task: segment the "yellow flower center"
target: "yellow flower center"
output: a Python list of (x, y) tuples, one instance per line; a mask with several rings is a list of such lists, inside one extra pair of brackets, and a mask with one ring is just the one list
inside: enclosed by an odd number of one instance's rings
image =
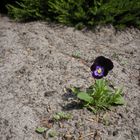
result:
[(97, 71), (99, 75), (102, 71), (102, 70), (100, 67)]

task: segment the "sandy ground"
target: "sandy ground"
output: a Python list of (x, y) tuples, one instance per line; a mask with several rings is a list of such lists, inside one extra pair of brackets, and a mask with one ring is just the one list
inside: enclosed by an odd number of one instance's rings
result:
[[(111, 27), (97, 29), (93, 32), (88, 30), (78, 31), (70, 27), (65, 27), (58, 25), (50, 25), (44, 22), (16, 23), (1, 15), (0, 20), (0, 140), (52, 140), (94, 140), (140, 140), (140, 74), (140, 31), (137, 29), (127, 29), (124, 31), (115, 31), (115, 29)], [(75, 104), (71, 104), (73, 98), (68, 95), (64, 89), (72, 86), (86, 87), (95, 81), (91, 76), (89, 68), (95, 58), (100, 55), (102, 55), (112, 59), (115, 66), (112, 72), (107, 77), (116, 87), (124, 86), (124, 97), (127, 103), (125, 106), (117, 107), (111, 111), (101, 113), (108, 116), (108, 125), (104, 125), (102, 117), (94, 114), (85, 109), (78, 109)], [(55, 130), (58, 134), (56, 137), (52, 138), (35, 133), (36, 126), (41, 126), (41, 119), (49, 119), (55, 112), (64, 111), (72, 114), (73, 118), (70, 120), (59, 123), (54, 123), (50, 128)], [(72, 136), (71, 138), (65, 137), (68, 133)]]

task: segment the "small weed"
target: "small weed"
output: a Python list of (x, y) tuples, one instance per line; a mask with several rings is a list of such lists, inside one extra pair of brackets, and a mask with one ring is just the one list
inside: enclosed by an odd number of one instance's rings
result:
[(122, 66), (129, 64), (128, 63), (128, 61), (126, 60), (124, 60), (120, 62)]
[(72, 115), (68, 113), (63, 112), (59, 112), (53, 115), (53, 120), (56, 121), (67, 120), (72, 118)]
[(119, 55), (118, 54), (114, 52), (111, 57), (115, 59), (119, 60)]
[(36, 132), (41, 134), (45, 132), (47, 129), (48, 128), (42, 127), (37, 127), (36, 130)]
[(50, 130), (48, 133), (49, 137), (54, 137), (58, 135), (56, 131), (54, 130)]
[(81, 55), (79, 51), (74, 52), (72, 55), (74, 58), (81, 58)]
[(102, 109), (107, 110), (105, 109), (110, 109), (111, 106), (116, 105), (123, 105), (125, 102), (122, 96), (122, 88), (116, 89), (112, 89), (108, 86), (108, 82), (106, 80), (100, 79), (101, 80), (96, 80), (95, 84), (86, 89), (86, 91), (81, 91), (77, 88), (76, 87), (72, 88), (71, 89), (74, 94), (76, 94), (77, 98), (81, 100), (83, 104), (83, 106), (89, 109), (95, 113), (98, 113), (96, 112)]

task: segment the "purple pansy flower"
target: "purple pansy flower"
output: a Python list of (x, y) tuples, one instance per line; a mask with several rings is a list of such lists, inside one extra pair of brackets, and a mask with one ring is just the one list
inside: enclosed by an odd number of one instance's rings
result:
[(92, 76), (97, 79), (101, 79), (102, 77), (107, 76), (108, 72), (113, 69), (114, 65), (113, 67), (113, 63), (110, 59), (103, 57), (105, 56), (100, 56), (96, 58), (92, 66), (91, 65)]

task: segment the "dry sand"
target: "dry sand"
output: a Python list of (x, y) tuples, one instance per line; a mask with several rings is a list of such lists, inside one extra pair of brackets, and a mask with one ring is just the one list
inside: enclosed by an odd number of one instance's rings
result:
[[(43, 22), (17, 23), (2, 15), (0, 18), (0, 140), (45, 140), (45, 138), (49, 140), (62, 140), (63, 135), (65, 140), (102, 140), (140, 140), (140, 74), (140, 30), (132, 28), (129, 28), (124, 31), (117, 31), (112, 27), (97, 28), (94, 32), (86, 30), (80, 31), (75, 30), (74, 28), (51, 24)], [(70, 104), (73, 100), (64, 89), (73, 86), (86, 87), (95, 81), (91, 76), (89, 68), (95, 58), (100, 55), (102, 55), (112, 59), (115, 66), (113, 70), (106, 78), (110, 80), (116, 87), (124, 86), (124, 97), (127, 103), (126, 105), (117, 107), (111, 111), (103, 112), (98, 116), (85, 109), (78, 109), (74, 103)], [(58, 135), (53, 138), (48, 138), (45, 136), (40, 135), (35, 132), (36, 127), (41, 125), (41, 118), (50, 119), (53, 114), (60, 111), (71, 112), (73, 119), (59, 123), (55, 123), (50, 128), (57, 131)], [(104, 124), (102, 116), (107, 116), (108, 125)], [(73, 137), (71, 138), (65, 137), (69, 133)]]

